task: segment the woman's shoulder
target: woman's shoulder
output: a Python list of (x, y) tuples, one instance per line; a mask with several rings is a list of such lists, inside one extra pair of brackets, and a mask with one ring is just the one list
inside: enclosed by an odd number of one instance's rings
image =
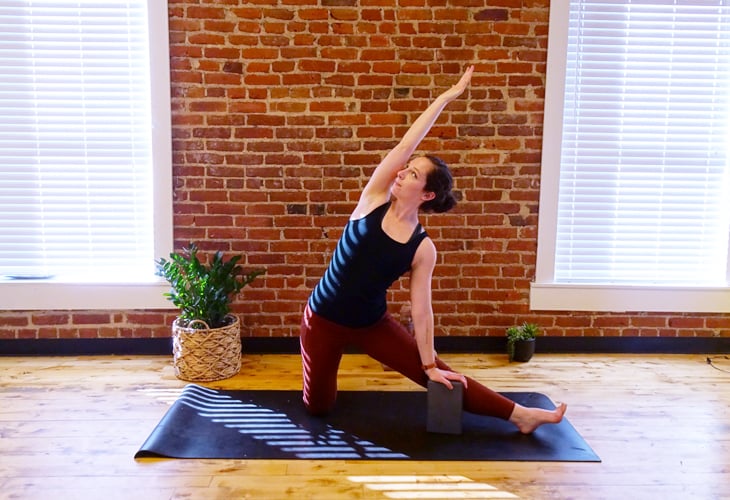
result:
[(426, 235), (420, 242), (415, 252), (412, 263), (412, 270), (422, 269), (430, 271), (434, 269), (436, 261), (437, 253), (436, 247), (431, 238)]
[(369, 197), (371, 198), (361, 197), (356, 207), (349, 218), (352, 221), (364, 218), (376, 212), (386, 210), (390, 203), (390, 197)]

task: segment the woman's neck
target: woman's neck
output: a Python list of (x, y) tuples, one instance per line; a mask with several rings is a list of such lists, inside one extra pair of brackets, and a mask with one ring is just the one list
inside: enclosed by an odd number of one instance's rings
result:
[(405, 223), (414, 226), (418, 223), (418, 219), (419, 211), (418, 206), (413, 206), (406, 203), (402, 202), (395, 198), (391, 199), (391, 204), (388, 210), (394, 220), (400, 223)]

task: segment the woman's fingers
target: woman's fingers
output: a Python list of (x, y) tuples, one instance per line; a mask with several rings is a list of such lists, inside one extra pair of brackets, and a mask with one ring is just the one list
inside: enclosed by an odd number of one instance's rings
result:
[(466, 87), (470, 81), (474, 71), (474, 67), (472, 64), (465, 72), (460, 81), (461, 84), (463, 82), (464, 87)]
[(441, 383), (450, 389), (453, 389), (453, 385), (450, 381), (456, 381), (461, 382), (465, 389), (467, 386), (467, 381), (465, 376), (461, 374), (454, 372), (445, 370), (437, 369), (438, 376), (433, 378), (434, 381)]
[(465, 376), (461, 374), (454, 372), (446, 372), (449, 374), (448, 377), (451, 380), (457, 381), (461, 382), (465, 389), (467, 386), (467, 381)]
[(462, 94), (469, 84), (474, 70), (474, 66), (472, 65), (467, 69), (460, 79), (448, 92), (452, 93), (454, 99), (455, 98)]

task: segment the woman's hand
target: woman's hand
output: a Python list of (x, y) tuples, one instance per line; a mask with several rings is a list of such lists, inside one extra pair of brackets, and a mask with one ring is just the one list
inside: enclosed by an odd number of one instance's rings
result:
[(467, 386), (467, 381), (465, 376), (461, 374), (452, 371), (444, 370), (435, 367), (426, 371), (428, 378), (433, 381), (441, 383), (449, 389), (454, 389), (451, 380), (461, 382), (465, 389)]
[(449, 102), (455, 99), (461, 95), (470, 83), (471, 78), (474, 71), (474, 67), (473, 65), (466, 69), (464, 74), (459, 81), (449, 89), (442, 94)]

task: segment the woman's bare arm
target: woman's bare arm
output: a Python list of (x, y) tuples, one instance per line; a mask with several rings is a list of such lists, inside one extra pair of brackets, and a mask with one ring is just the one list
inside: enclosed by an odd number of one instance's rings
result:
[(357, 218), (370, 212), (374, 207), (378, 206), (388, 200), (390, 195), (390, 189), (399, 171), (403, 169), (424, 137), (426, 136), (446, 105), (461, 95), (467, 87), (474, 71), (474, 67), (470, 66), (458, 82), (446, 91), (439, 95), (419, 117), (414, 122), (400, 141), (384, 158), (375, 170), (362, 192), (358, 206), (353, 214), (353, 218)]
[[(434, 322), (431, 297), (431, 285), (432, 275), (436, 260), (436, 250), (432, 241), (427, 237), (419, 246), (412, 265), (410, 281), (411, 311), (415, 336), (422, 364), (429, 365), (435, 363), (434, 332)], [(432, 380), (442, 383), (451, 389), (452, 385), (450, 380), (461, 381), (465, 388), (467, 384), (466, 378), (462, 375), (454, 372), (439, 369), (434, 367), (426, 371), (427, 376)]]

